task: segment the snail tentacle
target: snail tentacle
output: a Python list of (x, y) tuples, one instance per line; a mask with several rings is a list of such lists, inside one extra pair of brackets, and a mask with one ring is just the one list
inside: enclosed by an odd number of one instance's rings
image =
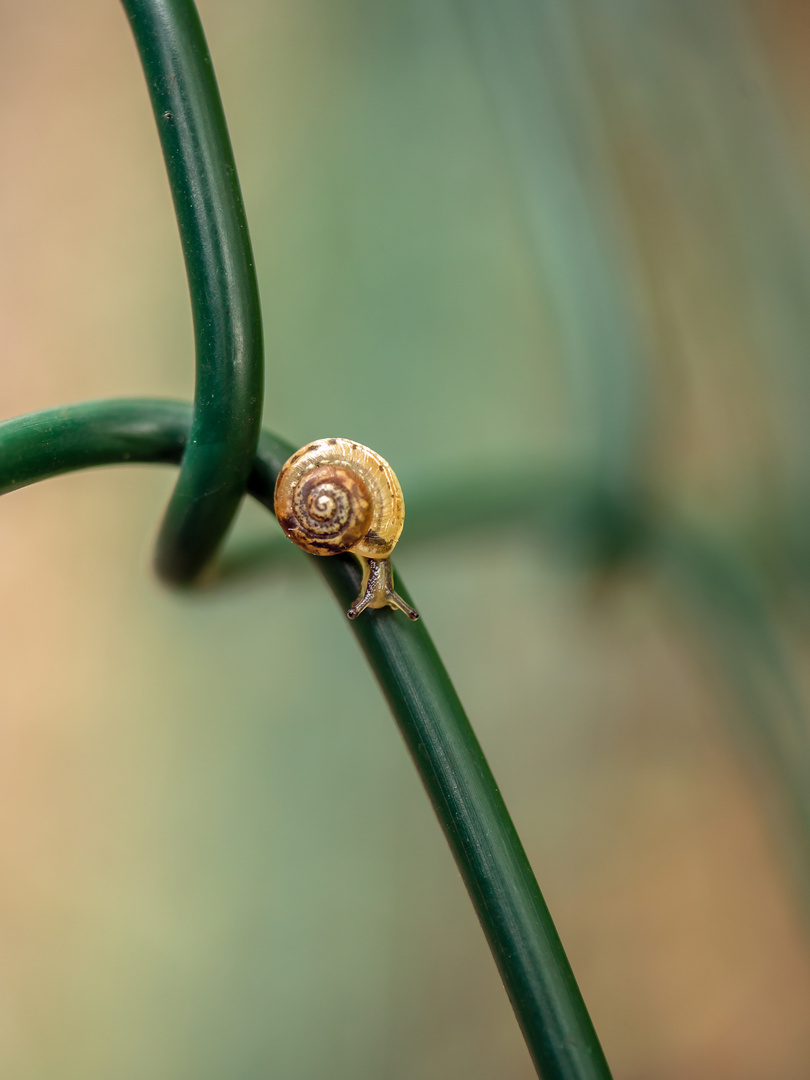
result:
[(388, 559), (376, 560), (357, 555), (363, 569), (363, 578), (359, 594), (347, 612), (349, 619), (355, 619), (366, 608), (379, 609), (387, 606), (403, 611), (413, 622), (419, 618), (418, 613), (408, 605), (394, 589), (392, 565)]

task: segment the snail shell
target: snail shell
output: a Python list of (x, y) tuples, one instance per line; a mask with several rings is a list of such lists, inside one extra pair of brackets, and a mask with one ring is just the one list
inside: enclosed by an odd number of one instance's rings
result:
[(348, 551), (368, 558), (379, 559), (389, 557), (401, 533), (404, 522), (404, 501), (398, 480), (386, 461), (367, 447), (346, 439), (334, 438), (310, 443), (294, 454), (281, 469), (275, 486), (275, 513), (286, 534), (297, 544), (312, 554), (330, 555)]
[(402, 531), (404, 520), (404, 499), (396, 476), (388, 463), (369, 448), (347, 439), (331, 438), (310, 443), (292, 455), (279, 472), (275, 489), (275, 514), (287, 537), (313, 555), (329, 555), (350, 552), (361, 560), (365, 572), (361, 594), (349, 610), (349, 617), (354, 618), (366, 607), (392, 606), (415, 618), (419, 617), (394, 591), (390, 565), (387, 561)]

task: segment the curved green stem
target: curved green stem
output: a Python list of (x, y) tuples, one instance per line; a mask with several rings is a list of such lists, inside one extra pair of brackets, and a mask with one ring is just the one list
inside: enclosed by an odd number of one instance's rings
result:
[[(447, 839), (494, 956), (539, 1075), (550, 1080), (608, 1079), (610, 1072), (560, 940), (525, 853), (476, 736), (422, 620), (414, 623), (387, 609), (353, 623), (357, 638), (388, 702)], [(355, 595), (360, 575), (347, 556), (320, 561), (331, 565), (320, 567), (342, 607)], [(410, 603), (411, 599), (398, 576), (399, 589)]]
[[(413, 622), (388, 608), (366, 612), (350, 624), (386, 697), (444, 831), (495, 958), (539, 1074), (547, 1080), (609, 1080), (610, 1072), (557, 933), (489, 766), (422, 620)], [(87, 403), (0, 422), (0, 493), (49, 476), (104, 463), (180, 461), (191, 420), (190, 407), (174, 402), (135, 400)], [(249, 492), (272, 511), (276, 474), (293, 449), (287, 443), (263, 431), (249, 479)], [(352, 556), (310, 557), (325, 577), (344, 610), (357, 594), (362, 574)], [(398, 588), (411, 600), (400, 579)]]
[(263, 389), (262, 332), (258, 290), (243, 204), (223, 111), (205, 38), (192, 0), (122, 0), (136, 41), (150, 93), (178, 221), (191, 298), (196, 354), (196, 382), (193, 420), (180, 471), (158, 538), (155, 567), (165, 580), (177, 583), (190, 582), (200, 573), (220, 545), (242, 498), (260, 432)]

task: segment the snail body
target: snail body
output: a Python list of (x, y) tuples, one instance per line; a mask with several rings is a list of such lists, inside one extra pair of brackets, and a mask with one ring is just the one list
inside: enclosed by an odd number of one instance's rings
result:
[(322, 556), (350, 552), (360, 559), (364, 575), (360, 594), (348, 611), (349, 618), (355, 618), (366, 608), (392, 607), (401, 610), (413, 620), (419, 617), (395, 591), (389, 557), (402, 531), (404, 520), (404, 501), (400, 485), (390, 465), (372, 450), (348, 439), (332, 438), (310, 443), (292, 455), (279, 472), (274, 497), (276, 518), (287, 536), (310, 554)]

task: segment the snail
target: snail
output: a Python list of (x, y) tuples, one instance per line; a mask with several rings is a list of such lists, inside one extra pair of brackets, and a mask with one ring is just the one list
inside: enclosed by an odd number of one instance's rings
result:
[(371, 449), (347, 439), (331, 438), (311, 442), (291, 456), (278, 473), (275, 489), (275, 514), (286, 535), (295, 543), (311, 554), (325, 556), (349, 552), (358, 558), (364, 570), (360, 593), (346, 613), (353, 620), (366, 608), (391, 607), (402, 611), (413, 621), (420, 616), (394, 591), (393, 574), (389, 557), (402, 531), (404, 520), (404, 501), (400, 485), (390, 465)]

